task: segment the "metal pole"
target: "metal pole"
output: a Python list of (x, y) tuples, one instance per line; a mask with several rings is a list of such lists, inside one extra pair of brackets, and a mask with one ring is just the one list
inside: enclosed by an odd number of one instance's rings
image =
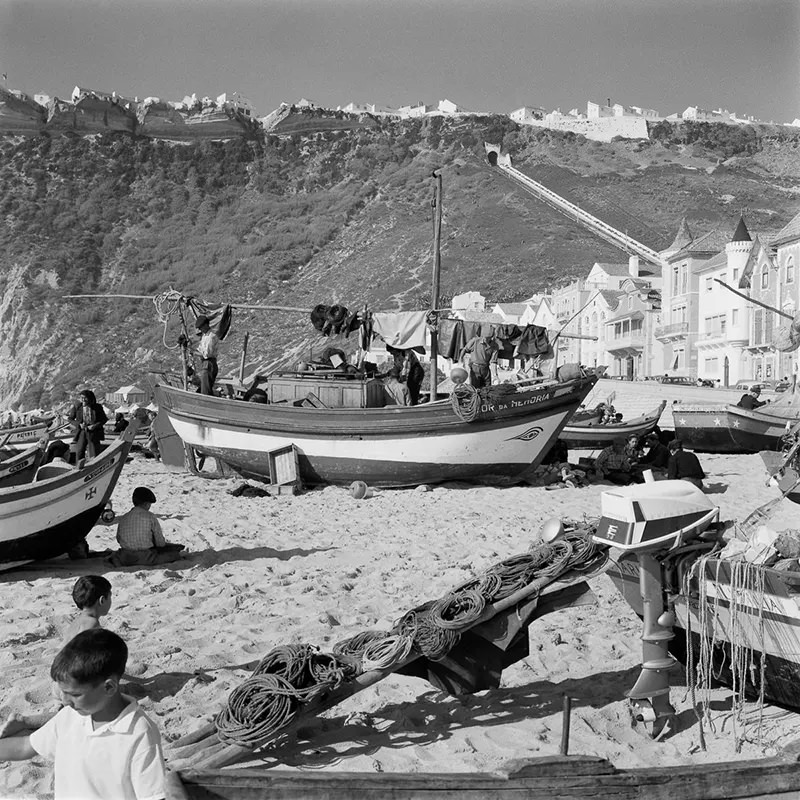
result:
[[(441, 170), (437, 169), (432, 174), (436, 181), (434, 201), (434, 258), (432, 279), (431, 308), (435, 310), (438, 306), (440, 286), (440, 271), (441, 267), (440, 250), (441, 225), (442, 221), (442, 179)], [(429, 403), (437, 400), (438, 384), (438, 325), (431, 333), (430, 366), (430, 392)]]
[(239, 370), (239, 383), (243, 384), (244, 380), (245, 364), (247, 351), (248, 347), (249, 337), (249, 332), (246, 332), (244, 336), (241, 356)]
[(560, 748), (560, 754), (564, 756), (568, 755), (569, 739), (570, 734), (571, 698), (565, 692), (562, 702), (562, 728)]

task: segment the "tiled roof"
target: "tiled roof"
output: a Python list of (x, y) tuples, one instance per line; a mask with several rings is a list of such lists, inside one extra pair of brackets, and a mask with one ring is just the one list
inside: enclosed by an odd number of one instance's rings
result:
[(727, 252), (722, 251), (709, 259), (693, 266), (693, 270), (696, 274), (725, 266), (727, 266)]
[(732, 237), (731, 242), (748, 241), (752, 241), (752, 240), (742, 215), (739, 220), (739, 221)]
[(598, 292), (610, 307), (615, 308), (620, 298), (624, 293), (617, 290), (604, 289), (598, 291)]
[(466, 309), (467, 310), (459, 310), (458, 312), (463, 320), (469, 322), (482, 322), (504, 324), (506, 320), (499, 314), (491, 312)]
[[(620, 264), (612, 263), (597, 262), (595, 266), (599, 267), (610, 276), (621, 277), (630, 275), (629, 264), (627, 263)], [(644, 276), (653, 275), (649, 265), (639, 263), (639, 275)]]
[(782, 228), (777, 235), (771, 242), (772, 245), (783, 244), (800, 239), (800, 213), (799, 213), (793, 217), (787, 225)]
[(689, 228), (686, 217), (683, 217), (680, 224), (677, 234), (671, 245), (666, 249), (669, 251), (677, 251), (683, 249), (693, 241), (693, 236)]
[(530, 304), (522, 303), (499, 303), (495, 305), (501, 313), (511, 315), (522, 315), (527, 309)]
[(676, 260), (680, 257), (694, 254), (705, 253), (715, 254), (724, 250), (729, 241), (728, 235), (723, 232), (714, 230), (707, 233), (695, 239), (682, 250), (669, 257), (670, 262)]

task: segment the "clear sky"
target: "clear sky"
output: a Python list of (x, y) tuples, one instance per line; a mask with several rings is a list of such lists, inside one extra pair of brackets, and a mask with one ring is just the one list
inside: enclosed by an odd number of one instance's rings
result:
[(419, 101), (430, 103), (446, 98), (470, 110), (507, 113), (523, 105), (585, 110), (587, 100), (619, 102), (656, 109), (665, 116), (693, 105), (730, 110), (780, 122), (800, 118), (800, 0), (0, 0), (0, 73), (7, 73), (6, 87), (67, 97), (77, 85), (132, 96), (178, 100), (194, 92), (201, 98), (238, 90), (253, 102), (257, 116), (302, 97), (331, 108), (353, 101), (396, 107)]

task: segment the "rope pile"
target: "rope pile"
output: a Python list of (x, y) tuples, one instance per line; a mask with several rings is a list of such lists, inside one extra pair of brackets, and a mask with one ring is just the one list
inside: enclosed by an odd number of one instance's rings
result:
[(454, 386), (451, 395), (451, 405), (455, 414), (463, 421), (468, 423), (473, 422), (478, 418), (480, 411), (481, 398), (477, 390), (469, 384), (464, 383), (459, 385)]
[[(429, 601), (406, 612), (389, 631), (367, 630), (336, 643), (331, 654), (320, 652), (312, 645), (298, 644), (275, 647), (258, 664), (250, 677), (230, 694), (226, 708), (217, 716), (215, 723), (221, 740), (248, 748), (258, 748), (273, 738), (312, 702), (322, 698), (364, 673), (394, 671), (414, 654), (441, 661), (458, 643), (462, 632), (492, 616), (489, 604), (501, 601), (539, 580), (545, 585), (568, 570), (592, 563), (599, 552), (590, 537), (591, 528), (568, 530), (563, 538), (550, 543), (538, 542), (528, 552), (513, 556), (493, 565), (437, 600)], [(526, 596), (535, 598), (538, 588)]]

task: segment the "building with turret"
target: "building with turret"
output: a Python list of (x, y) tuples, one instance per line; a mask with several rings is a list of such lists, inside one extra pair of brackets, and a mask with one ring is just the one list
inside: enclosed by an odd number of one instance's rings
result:
[(699, 315), (698, 298), (699, 277), (695, 268), (715, 255), (724, 247), (725, 239), (719, 232), (713, 231), (695, 238), (684, 218), (671, 245), (660, 253), (663, 260), (661, 296), (661, 324), (655, 328), (654, 335), (663, 346), (663, 373), (696, 378), (698, 369), (696, 345), (699, 333)]

